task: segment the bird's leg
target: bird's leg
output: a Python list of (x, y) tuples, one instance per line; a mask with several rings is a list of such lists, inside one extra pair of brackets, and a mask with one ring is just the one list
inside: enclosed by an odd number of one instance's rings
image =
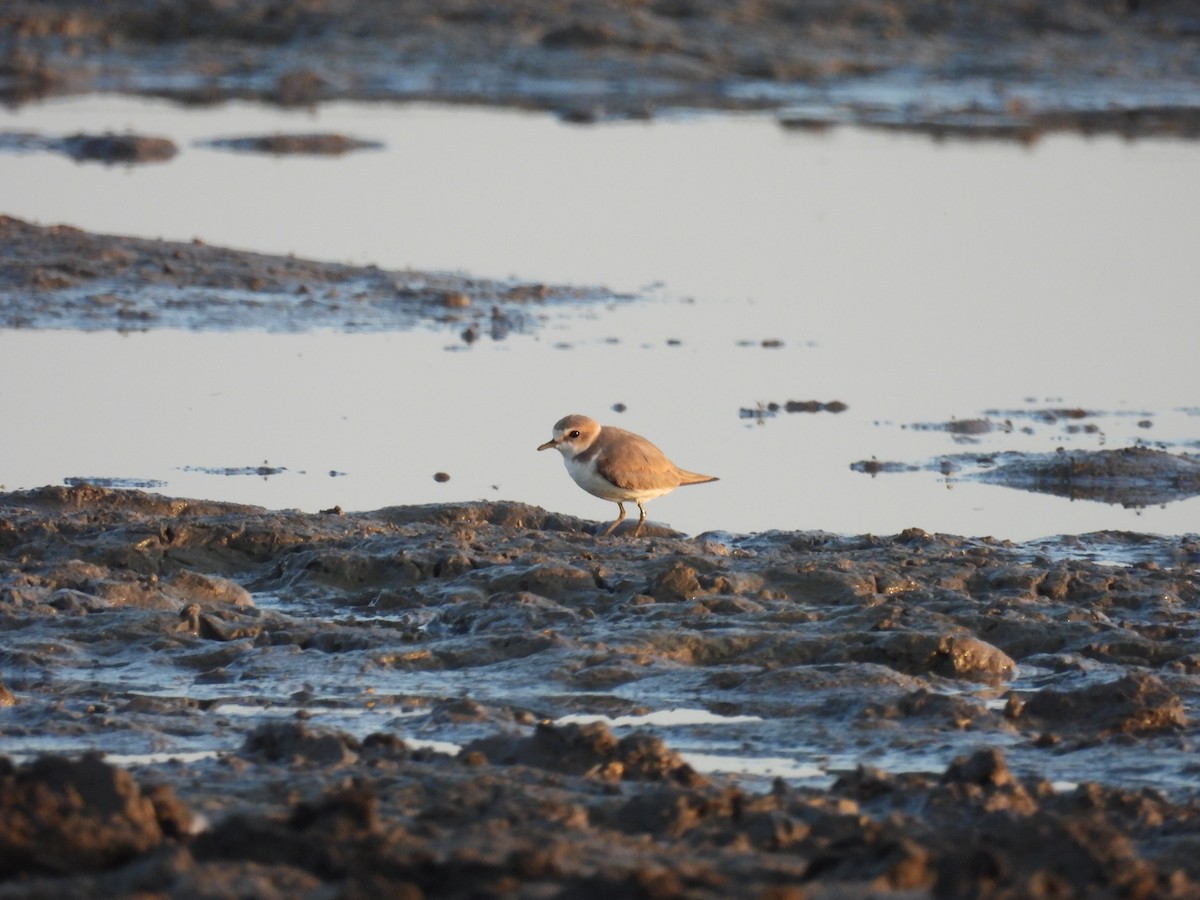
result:
[(617, 504), (620, 511), (619, 517), (600, 535), (603, 537), (609, 536), (626, 517), (626, 512), (622, 502), (617, 501)]
[(646, 519), (646, 511), (640, 501), (636, 501), (640, 512), (639, 520), (634, 532), (634, 537), (639, 537)]

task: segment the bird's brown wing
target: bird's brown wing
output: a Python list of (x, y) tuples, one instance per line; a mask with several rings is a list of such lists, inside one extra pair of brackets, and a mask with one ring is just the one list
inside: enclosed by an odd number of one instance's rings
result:
[(608, 481), (621, 488), (628, 490), (652, 490), (668, 486), (678, 486), (676, 468), (656, 446), (638, 435), (619, 429), (611, 428), (620, 438), (598, 455), (596, 462), (597, 472)]

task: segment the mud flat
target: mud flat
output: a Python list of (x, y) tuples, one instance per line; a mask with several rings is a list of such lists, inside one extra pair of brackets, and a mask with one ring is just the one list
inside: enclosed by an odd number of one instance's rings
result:
[(789, 127), (822, 127), (847, 122), (952, 135), (1030, 139), (1053, 129), (1093, 133), (1198, 135), (1200, 118), (1194, 87), (1200, 72), (1200, 36), (1193, 4), (1185, 0), (1117, 3), (1065, 2), (932, 4), (921, 0), (867, 0), (849, 5), (671, 0), (637, 4), (617, 2), (422, 2), (397, 4), (374, 0), (292, 3), (129, 0), (99, 4), (78, 0), (8, 0), (0, 12), (0, 94), (15, 102), (51, 95), (105, 91), (157, 96), (202, 103), (243, 97), (291, 106), (335, 100), (429, 100), (548, 108), (575, 122), (654, 115), (660, 108), (779, 109)]
[[(512, 502), (390, 507), (365, 513), (304, 514), (79, 485), (0, 494), (0, 754), (0, 896), (180, 895), (805, 897), (883, 896), (1194, 896), (1200, 888), (1200, 806), (1194, 762), (1200, 683), (1200, 538), (1107, 534), (1022, 545), (909, 531), (884, 538), (803, 532), (685, 537), (656, 525), (644, 539), (594, 537), (595, 524)], [(1081, 560), (1091, 544), (1106, 546), (1121, 564)]]
[(981, 480), (1013, 487), (1077, 499), (1097, 500), (1132, 507), (1140, 507), (1171, 502), (1200, 494), (1200, 457), (1185, 453), (1175, 454), (1147, 447), (1130, 447), (1117, 450), (1083, 451), (1060, 451), (1045, 454), (1003, 453), (982, 460), (988, 466), (975, 476)]
[[(910, 472), (925, 469), (962, 479), (968, 479), (1021, 490), (1137, 508), (1167, 504), (1200, 495), (1200, 457), (1193, 453), (1175, 453), (1143, 446), (1133, 446), (1118, 449), (1076, 450), (1059, 449), (1046, 453), (1004, 451), (996, 453), (966, 453), (939, 457), (920, 465), (896, 461), (862, 460), (850, 464), (853, 470), (869, 474)], [(963, 427), (959, 434), (982, 433), (974, 429), (992, 428), (990, 423), (975, 421), (956, 423)]]
[(69, 328), (83, 330), (142, 330), (152, 328), (223, 329), (287, 331), (332, 328), (343, 330), (392, 330), (420, 325), (463, 326), (475, 338), (482, 332), (499, 338), (512, 331), (535, 329), (544, 311), (556, 303), (615, 299), (611, 293), (596, 289), (477, 279), (455, 274), (384, 270), (374, 266), (352, 266), (211, 247), (200, 241), (178, 243), (90, 233), (66, 226), (42, 226), (0, 215), (0, 324), (9, 328)]

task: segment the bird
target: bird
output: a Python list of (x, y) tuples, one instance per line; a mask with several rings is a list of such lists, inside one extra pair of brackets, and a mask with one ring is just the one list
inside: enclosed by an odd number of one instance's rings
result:
[(592, 495), (617, 503), (620, 515), (600, 536), (609, 536), (626, 517), (624, 502), (635, 501), (641, 514), (633, 537), (641, 535), (646, 518), (643, 502), (665, 494), (680, 486), (718, 481), (717, 477), (684, 470), (672, 463), (659, 448), (642, 436), (620, 428), (602, 425), (590, 417), (572, 413), (553, 425), (552, 439), (538, 446), (537, 451), (556, 449), (562, 454), (568, 473), (579, 486)]

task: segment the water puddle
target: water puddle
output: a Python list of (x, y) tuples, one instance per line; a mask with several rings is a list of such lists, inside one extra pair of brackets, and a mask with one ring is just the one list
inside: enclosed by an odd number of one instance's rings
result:
[[(583, 305), (527, 331), (464, 341), (456, 327), (366, 334), (339, 333), (0, 331), (0, 417), (12, 430), (2, 483), (10, 489), (75, 479), (309, 511), (506, 497), (597, 520), (611, 515), (610, 506), (577, 490), (556, 460), (533, 452), (562, 414), (579, 411), (648, 435), (685, 467), (718, 474), (722, 481), (676, 493), (649, 506), (651, 517), (686, 532), (791, 529), (891, 533), (909, 528), (1024, 539), (1101, 530), (1190, 531), (1200, 516), (1200, 498), (1131, 507), (1036, 494), (949, 475), (936, 464), (970, 440), (971, 453), (1111, 448), (1141, 443), (1194, 452), (1200, 437), (1195, 391), (1200, 369), (1193, 346), (1200, 314), (1189, 293), (1200, 272), (1190, 241), (1200, 228), (1199, 146), (1185, 142), (1052, 137), (1034, 145), (967, 143), (847, 129), (816, 133), (787, 131), (768, 118), (700, 116), (576, 129), (547, 115), (488, 110), (336, 104), (308, 113), (233, 104), (200, 110), (94, 96), (0, 111), (0, 131), (52, 134), (133, 130), (170, 137), (183, 149), (170, 163), (132, 168), (83, 164), (44, 151), (0, 154), (5, 213), (47, 223), (397, 268), (448, 270), (649, 293), (639, 304)], [(230, 153), (203, 143), (229, 134), (318, 131), (381, 142), (383, 149), (331, 159)], [(1093, 410), (1097, 427), (1069, 430), (1036, 417), (1052, 408)], [(1016, 424), (973, 434), (918, 425), (989, 418)], [(851, 466), (872, 460), (901, 466), (869, 477)]]
[(612, 717), (601, 715), (570, 715), (556, 719), (555, 724), (584, 724), (594, 722), (603, 722), (613, 728), (641, 727), (650, 725), (664, 727), (695, 725), (734, 724), (763, 721), (757, 716), (728, 716), (718, 715), (704, 709), (680, 709), (676, 708), (647, 714)]
[(744, 757), (697, 753), (684, 753), (684, 759), (698, 771), (707, 774), (720, 774), (744, 776), (744, 782), (751, 783), (759, 779), (772, 780), (778, 778), (801, 783), (814, 779), (825, 778), (828, 774), (823, 769), (785, 757)]

